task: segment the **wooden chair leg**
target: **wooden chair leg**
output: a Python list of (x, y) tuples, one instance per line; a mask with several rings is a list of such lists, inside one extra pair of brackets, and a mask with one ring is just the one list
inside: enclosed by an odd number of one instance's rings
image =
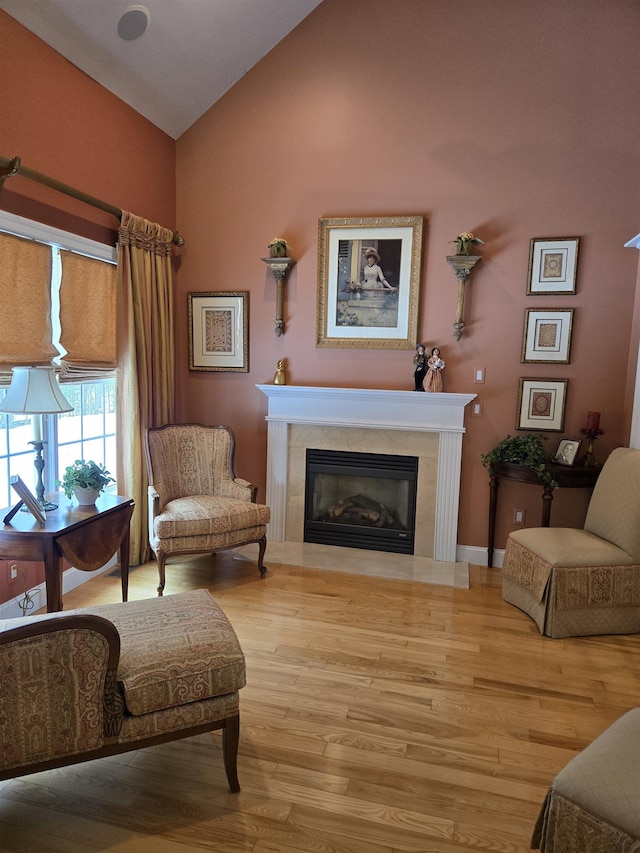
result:
[(231, 791), (235, 793), (240, 791), (240, 787), (237, 775), (237, 758), (239, 742), (239, 715), (238, 714), (227, 719), (222, 730), (222, 738), (224, 765), (229, 785)]
[(263, 560), (266, 549), (267, 542), (266, 533), (258, 542), (259, 546), (259, 550), (258, 565), (260, 571), (261, 577), (265, 576), (267, 571), (267, 567), (263, 565)]
[(163, 552), (159, 550), (156, 555), (159, 577), (159, 583), (157, 587), (158, 596), (162, 596), (165, 585), (165, 570), (166, 556)]

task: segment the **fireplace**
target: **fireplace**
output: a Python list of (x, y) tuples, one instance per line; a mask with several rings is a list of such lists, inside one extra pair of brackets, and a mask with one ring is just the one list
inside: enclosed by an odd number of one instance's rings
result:
[(407, 554), (413, 554), (418, 463), (417, 457), (363, 452), (350, 452), (309, 448), (306, 453), (306, 474), (304, 536), (304, 542)]
[(307, 448), (387, 453), (391, 447), (398, 454), (419, 457), (416, 509), (417, 524), (414, 539), (414, 556), (452, 563), (456, 562), (456, 549), (464, 412), (465, 406), (474, 399), (475, 394), (447, 393), (419, 394), (409, 391), (333, 388), (302, 386), (258, 385), (259, 390), (268, 397), (267, 475), (266, 502), (271, 508), (271, 521), (268, 527), (269, 542), (303, 542), (305, 487), (305, 453)]

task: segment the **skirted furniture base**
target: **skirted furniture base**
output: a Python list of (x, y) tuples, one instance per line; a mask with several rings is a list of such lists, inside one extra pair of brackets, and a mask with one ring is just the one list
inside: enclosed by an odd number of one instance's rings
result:
[(511, 532), (508, 538), (503, 565), (503, 599), (521, 609), (533, 618), (541, 632), (553, 638), (588, 635), (640, 633), (640, 450), (616, 447), (605, 463), (593, 491), (583, 529), (561, 528), (531, 528)]
[[(507, 543), (503, 565), (502, 598), (527, 613), (536, 623), (540, 632), (553, 638), (590, 635), (640, 633), (640, 565), (635, 564), (615, 546), (581, 530), (558, 528), (533, 528), (511, 533)], [(594, 552), (604, 546), (619, 553), (615, 555), (618, 559), (627, 558), (627, 565), (580, 565), (593, 559)], [(536, 555), (536, 537), (542, 529), (545, 535), (544, 544), (546, 559)], [(558, 538), (558, 548), (554, 550), (549, 538), (556, 534)], [(566, 566), (568, 552), (575, 565)], [(561, 570), (554, 570), (559, 559), (563, 564)], [(560, 553), (560, 547), (568, 549), (567, 553)]]
[(555, 779), (548, 793), (538, 819), (531, 842), (531, 847), (544, 853), (640, 853), (640, 707), (627, 713), (611, 726), (562, 770)]
[(25, 618), (0, 621), (0, 780), (128, 751), (222, 728), (225, 770), (231, 791), (238, 791), (237, 756), (239, 733), (239, 689), (245, 685), (245, 660), (236, 635), (225, 614), (205, 589), (176, 595)]

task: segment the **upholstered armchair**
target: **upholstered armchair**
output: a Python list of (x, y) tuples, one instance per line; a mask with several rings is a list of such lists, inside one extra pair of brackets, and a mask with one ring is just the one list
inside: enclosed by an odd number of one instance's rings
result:
[(203, 426), (196, 423), (148, 428), (146, 435), (146, 445), (149, 481), (149, 535), (151, 547), (156, 556), (159, 574), (158, 594), (162, 595), (165, 584), (165, 565), (168, 558), (177, 555), (208, 553), (257, 542), (259, 546), (258, 567), (263, 578), (267, 570), (263, 563), (266, 546), (266, 525), (270, 519), (270, 507), (255, 503), (256, 487), (234, 475), (234, 439), (231, 429), (225, 426)]
[(227, 617), (205, 589), (180, 594), (85, 609), (0, 621), (0, 780), (94, 759), (218, 729), (222, 729), (224, 762), (230, 789), (238, 792), (237, 757), (239, 737), (239, 691), (245, 684), (245, 660), (236, 635)]
[(617, 448), (608, 458), (596, 483), (589, 505), (583, 529), (557, 528), (532, 528), (512, 532), (508, 538), (502, 572), (502, 598), (528, 614), (536, 623), (541, 633), (556, 638), (586, 635), (640, 633), (640, 450)]

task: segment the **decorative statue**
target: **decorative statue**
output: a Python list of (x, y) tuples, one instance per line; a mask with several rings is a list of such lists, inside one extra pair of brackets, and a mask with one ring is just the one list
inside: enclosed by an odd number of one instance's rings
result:
[(442, 371), (445, 367), (445, 363), (440, 356), (440, 347), (434, 347), (427, 362), (427, 371), (425, 383), (425, 391), (432, 392), (442, 392), (443, 388)]
[(286, 385), (286, 379), (283, 360), (278, 360), (277, 362), (275, 375), (273, 380), (275, 385)]
[(427, 369), (427, 357), (425, 344), (420, 343), (415, 346), (415, 354), (413, 358), (414, 370), (414, 391), (425, 391), (423, 384)]

